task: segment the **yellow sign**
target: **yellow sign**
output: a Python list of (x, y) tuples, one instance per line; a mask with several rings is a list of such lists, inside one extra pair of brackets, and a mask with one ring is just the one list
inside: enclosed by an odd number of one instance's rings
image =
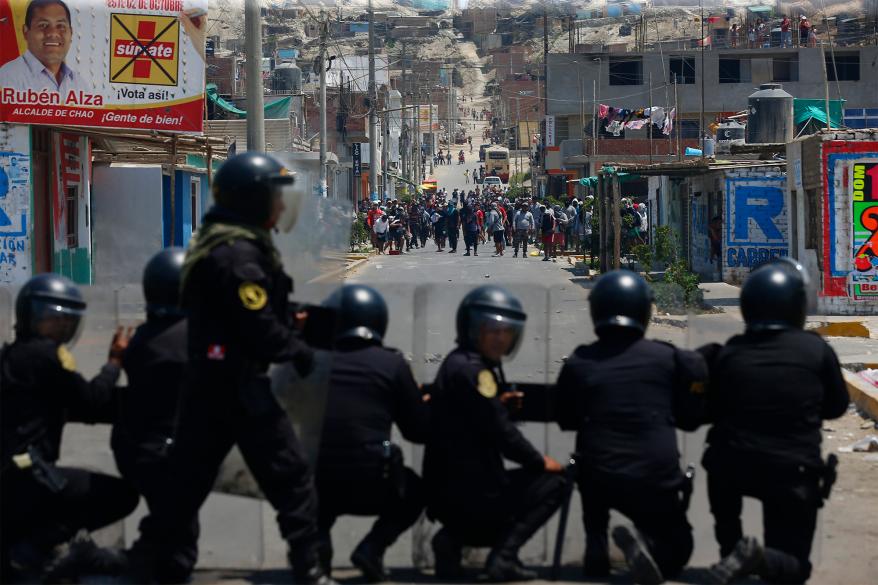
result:
[(110, 82), (117, 83), (174, 86), (178, 85), (178, 73), (180, 34), (180, 21), (177, 17), (136, 14), (124, 14), (112, 13), (110, 25)]
[(246, 309), (256, 311), (260, 310), (266, 306), (268, 299), (267, 291), (261, 286), (251, 282), (244, 282), (239, 287), (238, 292), (243, 305)]
[(486, 398), (494, 398), (497, 393), (497, 386), (493, 375), (490, 370), (485, 369), (478, 373), (478, 392)]

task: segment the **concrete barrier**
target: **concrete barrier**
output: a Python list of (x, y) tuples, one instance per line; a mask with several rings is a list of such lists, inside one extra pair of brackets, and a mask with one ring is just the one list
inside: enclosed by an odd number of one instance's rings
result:
[(843, 370), (844, 375), (851, 401), (855, 403), (859, 409), (873, 420), (878, 422), (878, 389), (857, 374), (847, 370)]

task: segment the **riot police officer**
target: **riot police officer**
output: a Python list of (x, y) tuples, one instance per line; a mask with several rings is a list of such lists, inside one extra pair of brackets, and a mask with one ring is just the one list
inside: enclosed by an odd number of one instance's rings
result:
[[(317, 558), (317, 505), (312, 475), (290, 421), (272, 394), (266, 367), (272, 362), (291, 362), (300, 374), (305, 375), (312, 369), (313, 351), (301, 341), (293, 326), (288, 303), (293, 281), (284, 273), (269, 230), (277, 227), (288, 231), (295, 223), (298, 201), (292, 188), (293, 178), (279, 162), (265, 154), (250, 152), (228, 159), (215, 175), (212, 188), (216, 205), (208, 212), (188, 251), (182, 272), (181, 304), (188, 318), (188, 355), (187, 398), (178, 434), (174, 468), (179, 472), (180, 486), (176, 501), (176, 522), (189, 522), (205, 500), (227, 453), (237, 443), (248, 467), (276, 512), (281, 535), (288, 542), (290, 559), (296, 582), (326, 582)], [(179, 525), (162, 532), (170, 538)]]
[(383, 565), (383, 553), (420, 516), (425, 498), (420, 478), (403, 464), (402, 450), (391, 442), (391, 427), (394, 422), (408, 441), (424, 443), (429, 419), (427, 405), (406, 361), (400, 353), (382, 346), (388, 322), (388, 308), (378, 291), (364, 285), (355, 284), (340, 287), (323, 304), (337, 313), (330, 382), (316, 474), (319, 503), (319, 526), (323, 543), (322, 561), (327, 572), (331, 555), (330, 531), (337, 517), (344, 514), (379, 516), (370, 531), (353, 552), (351, 560), (370, 582), (387, 580)]
[(694, 547), (686, 512), (688, 504), (686, 479), (680, 468), (675, 429), (694, 430), (702, 417), (702, 396), (707, 373), (703, 359), (698, 353), (679, 350), (669, 344), (643, 339), (651, 315), (652, 291), (640, 276), (627, 270), (615, 270), (600, 277), (589, 295), (590, 312), (599, 341), (578, 347), (563, 365), (557, 384), (557, 420), (564, 430), (577, 430), (576, 443), (580, 490), (586, 534), (585, 573), (591, 577), (605, 577), (610, 573), (607, 535), (610, 509), (616, 509), (634, 522), (635, 530), (620, 526), (613, 530), (612, 537), (623, 553), (636, 583), (659, 583), (683, 569)]
[(140, 521), (140, 531), (144, 536), (136, 542), (129, 554), (131, 574), (139, 582), (181, 582), (191, 572), (197, 559), (198, 520), (196, 515), (171, 538), (154, 537), (153, 533), (176, 495), (170, 463), (184, 391), (184, 371), (187, 361), (187, 323), (179, 303), (180, 276), (185, 256), (183, 248), (168, 248), (154, 255), (145, 267), (142, 278), (147, 318), (146, 322), (138, 327), (129, 345), (122, 362), (129, 385), (120, 395), (118, 417), (113, 427), (111, 443), (119, 472), (135, 486), (145, 499), (150, 513)]
[(14, 343), (3, 347), (0, 357), (0, 414), (2, 421), (2, 546), (4, 577), (17, 572), (19, 578), (54, 580), (75, 576), (64, 570), (114, 571), (123, 569), (124, 556), (100, 549), (80, 534), (65, 556), (60, 546), (81, 530), (92, 531), (122, 519), (134, 510), (138, 501), (137, 492), (122, 479), (80, 469), (57, 466), (63, 428), (68, 420), (92, 423), (110, 421), (115, 410), (115, 384), (119, 376), (122, 357), (128, 342), (128, 334), (119, 329), (112, 340), (108, 360), (94, 379), (87, 381), (77, 371), (75, 361), (68, 348), (75, 343), (86, 308), (86, 302), (77, 287), (66, 278), (53, 274), (41, 274), (28, 281), (18, 294), (15, 307), (16, 321)]
[[(442, 523), (442, 528), (433, 539), (437, 577), (444, 579), (463, 578), (460, 558), (462, 545), (493, 547), (485, 565), (488, 579), (498, 581), (533, 579), (536, 574), (525, 569), (518, 558), (518, 551), (558, 508), (567, 492), (568, 483), (558, 462), (536, 450), (509, 419), (505, 403), (505, 380), (501, 363), (503, 358), (514, 353), (520, 342), (526, 316), (519, 301), (504, 289), (493, 286), (484, 286), (471, 291), (461, 302), (456, 315), (457, 347), (446, 358), (437, 374), (431, 395), (431, 421), (424, 462), (424, 479), (428, 489), (428, 515)], [(518, 463), (521, 468), (507, 471), (504, 467), (504, 458)]]
[[(804, 583), (811, 574), (809, 557), (819, 508), (830, 490), (835, 470), (821, 461), (821, 420), (839, 418), (847, 409), (849, 397), (834, 350), (815, 333), (802, 331), (806, 318), (808, 283), (806, 271), (797, 262), (785, 259), (762, 266), (750, 275), (741, 292), (740, 303), (746, 326), (744, 334), (732, 337), (724, 346), (712, 345), (702, 348), (710, 366), (709, 413), (713, 424), (708, 436), (708, 446), (702, 462), (708, 473), (708, 493), (722, 560), (710, 570), (714, 581), (725, 583), (737, 577), (755, 573), (772, 583)], [(753, 537), (744, 537), (740, 518), (743, 495), (762, 501), (764, 536), (764, 547)]]

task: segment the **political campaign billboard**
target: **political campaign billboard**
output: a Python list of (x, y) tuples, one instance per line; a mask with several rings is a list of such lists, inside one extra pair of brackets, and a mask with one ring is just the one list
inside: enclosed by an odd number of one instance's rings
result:
[(202, 133), (204, 107), (205, 37), (207, 22), (207, 0), (0, 0), (0, 122), (115, 128), (130, 128), (189, 133)]

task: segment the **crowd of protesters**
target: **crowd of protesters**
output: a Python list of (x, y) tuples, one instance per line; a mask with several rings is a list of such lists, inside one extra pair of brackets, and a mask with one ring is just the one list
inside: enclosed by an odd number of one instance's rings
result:
[[(567, 251), (584, 253), (592, 251), (593, 220), (593, 197), (568, 198), (566, 206), (559, 204), (549, 205), (534, 197), (509, 198), (507, 190), (500, 188), (480, 189), (477, 185), (474, 190), (439, 190), (435, 195), (419, 197), (408, 204), (395, 199), (383, 205), (377, 201), (371, 203), (365, 217), (373, 245), (379, 254), (402, 254), (417, 249), (427, 249), (427, 240), (432, 240), (436, 252), (460, 253), (464, 256), (479, 256), (479, 245), (493, 246), (492, 257), (506, 257), (511, 247), (513, 258), (528, 258), (528, 245), (545, 261), (555, 261), (559, 253)], [(635, 243), (645, 243), (648, 231), (646, 206), (624, 199), (622, 212), (623, 223), (626, 227), (626, 238)]]

